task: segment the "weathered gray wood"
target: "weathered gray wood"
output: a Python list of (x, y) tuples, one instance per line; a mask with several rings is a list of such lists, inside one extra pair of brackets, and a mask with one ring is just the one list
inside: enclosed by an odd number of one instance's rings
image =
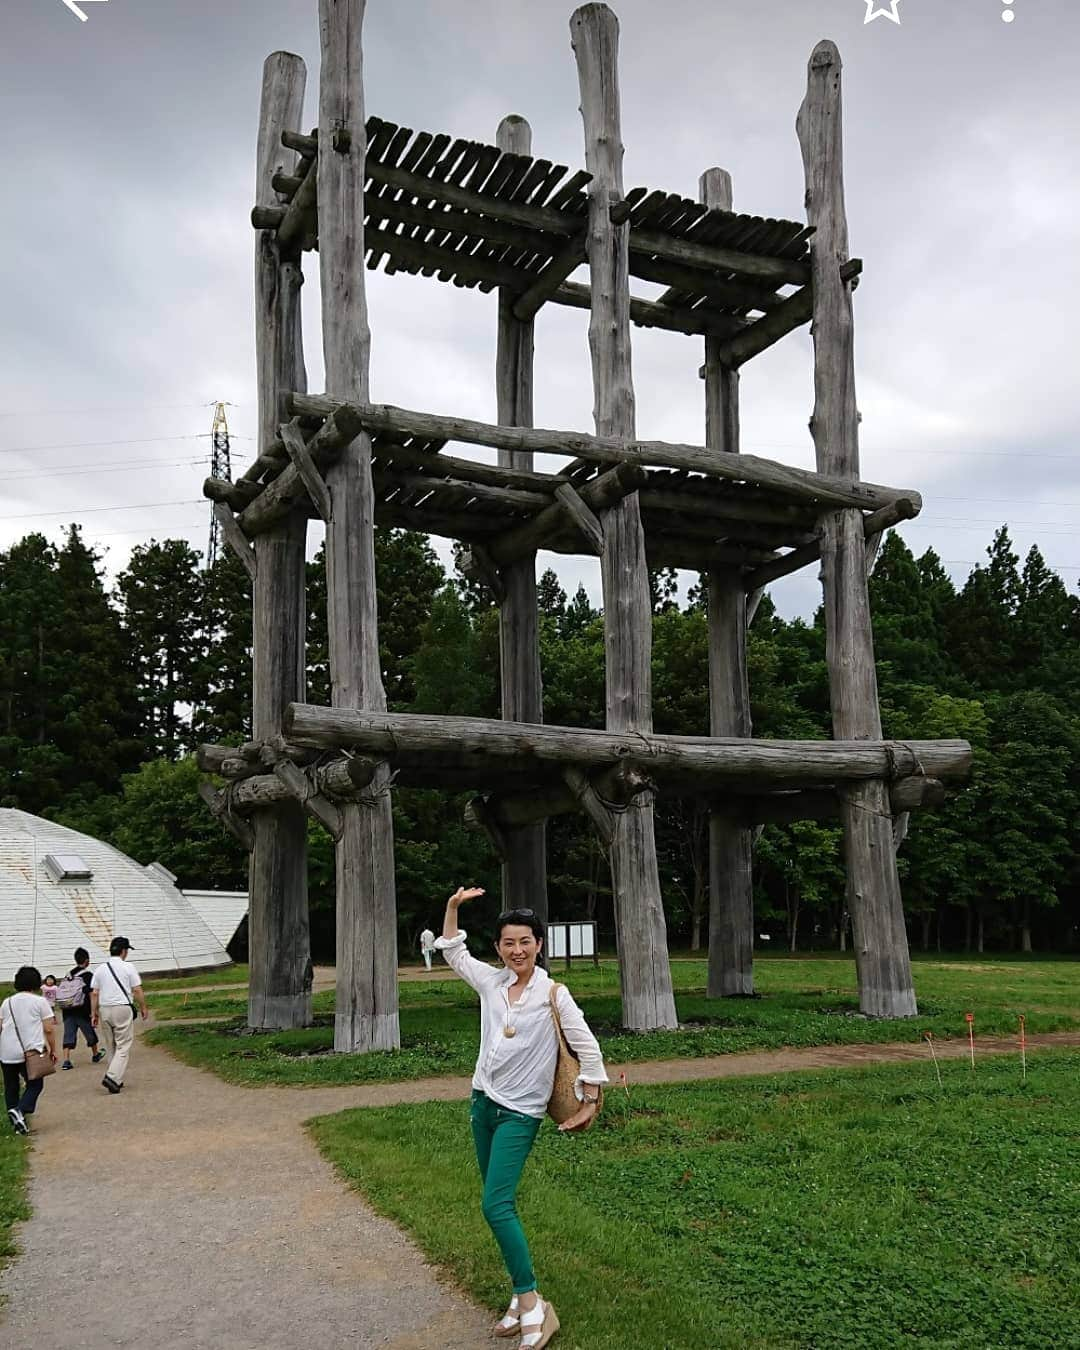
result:
[[(822, 547), (820, 539), (794, 549), (789, 553), (746, 574), (743, 581), (749, 591), (762, 589), (773, 581), (818, 561), (822, 555)], [(862, 518), (862, 528), (866, 541), (863, 557), (863, 570), (867, 577), (872, 570), (876, 547), (872, 542), (880, 538), (883, 531), (905, 519), (913, 519), (918, 513), (918, 506), (905, 498), (900, 499)]]
[[(786, 335), (810, 321), (813, 307), (813, 287), (808, 285), (803, 287), (741, 333), (729, 339), (717, 342), (716, 359), (725, 366), (737, 368), (777, 343)], [(843, 281), (854, 281), (862, 272), (862, 260), (850, 259), (839, 268)]]
[[(540, 547), (565, 551), (558, 538), (566, 532), (567, 512), (562, 502), (558, 502), (540, 512), (530, 520), (495, 539), (490, 546), (491, 556), (501, 567), (535, 551)], [(583, 484), (578, 495), (588, 510), (594, 513), (608, 510), (631, 493), (645, 480), (644, 471), (633, 465), (622, 464)], [(573, 541), (569, 551), (580, 551), (580, 534), (576, 526), (570, 532)]]
[[(753, 994), (753, 926), (752, 837), (749, 829), (729, 817), (711, 811), (709, 823), (709, 930), (707, 993), (709, 997), (747, 996)], [(710, 732), (714, 737), (752, 736), (746, 653), (747, 616), (742, 578), (737, 569), (717, 567), (707, 573), (709, 654)], [(737, 370), (720, 358), (720, 338), (705, 338), (706, 447), (724, 454), (740, 453), (739, 380)], [(699, 199), (709, 210), (733, 210), (733, 189), (730, 174), (718, 167), (705, 171), (699, 182)]]
[[(785, 824), (807, 819), (823, 821), (840, 819), (842, 812), (841, 796), (837, 790), (803, 790), (756, 796), (729, 796), (712, 800), (715, 811), (748, 825)], [(893, 783), (889, 789), (890, 808), (897, 819), (915, 810), (936, 808), (944, 803), (946, 796), (945, 786), (940, 780), (916, 775)]]
[[(581, 809), (580, 796), (564, 781), (547, 786), (538, 786), (525, 793), (507, 793), (488, 796), (485, 801), (489, 815), (504, 830), (576, 811)], [(627, 806), (636, 795), (654, 786), (651, 779), (640, 767), (624, 759), (613, 768), (590, 775), (591, 789), (608, 809)]]
[(430, 757), (433, 763), (468, 765), (471, 769), (574, 764), (603, 770), (628, 759), (655, 777), (662, 787), (673, 780), (714, 780), (720, 785), (788, 782), (792, 786), (817, 786), (834, 782), (865, 779), (897, 780), (919, 774), (948, 781), (964, 779), (971, 768), (971, 746), (960, 740), (898, 742), (866, 739), (806, 741), (672, 736), (626, 729), (595, 730), (474, 718), (369, 711), (365, 709), (296, 704), (288, 709), (284, 723), (289, 742), (306, 747), (355, 749), (366, 755), (389, 758), (395, 765), (420, 763)]
[[(304, 508), (310, 499), (304, 482), (296, 466), (289, 462), (243, 510), (238, 521), (245, 534), (253, 538), (294, 509)], [(308, 452), (314, 463), (325, 468), (350, 445), (360, 429), (360, 424), (352, 410), (343, 408), (321, 426), (307, 446)]]
[[(467, 825), (480, 830), (486, 835), (496, 856), (505, 868), (511, 853), (511, 846), (506, 834), (489, 810), (486, 799), (482, 796), (477, 796), (467, 803), (465, 811), (465, 820)], [(517, 907), (504, 897), (503, 905), (512, 908)]]
[[(374, 472), (382, 472), (386, 465), (392, 471), (399, 467), (419, 469), (430, 475), (432, 482), (437, 483), (441, 474), (466, 482), (490, 486), (553, 494), (556, 487), (568, 479), (566, 474), (552, 474), (501, 465), (491, 465), (412, 447), (388, 446), (384, 443), (377, 447)], [(532, 459), (531, 452), (510, 452), (517, 459)]]
[[(367, 402), (370, 346), (364, 278), (364, 194), (366, 137), (364, 113), (361, 33), (365, 0), (320, 0), (321, 70), (318, 155), (318, 211), (324, 359), (327, 392), (339, 398)], [(339, 1052), (395, 1048), (400, 1044), (398, 1019), (396, 905), (390, 792), (376, 790), (368, 801), (342, 806), (342, 836), (336, 846), (337, 962), (334, 1045)], [(363, 431), (325, 471), (334, 507), (326, 535), (329, 650), (333, 704), (382, 710), (386, 705), (379, 660), (374, 553), (374, 511), (370, 437)], [(385, 779), (376, 779), (375, 788), (387, 787)]]
[(298, 419), (280, 425), (279, 435), (313, 505), (324, 522), (329, 522), (332, 514), (332, 505), (329, 490), (314, 462), (302, 435)]
[(733, 272), (741, 276), (768, 281), (778, 285), (788, 283), (802, 286), (807, 282), (809, 270), (804, 262), (772, 258), (671, 237), (660, 231), (631, 228), (629, 246), (633, 252), (655, 255), (675, 262), (703, 268), (715, 272)]
[[(500, 679), (500, 706), (503, 719), (539, 723), (543, 721), (543, 697), (539, 647), (539, 621), (535, 579), (535, 546), (505, 560), (501, 572), (486, 550), (474, 549), (477, 565), (490, 576), (494, 572), (503, 593), (494, 592), (499, 601)], [(499, 291), (495, 374), (497, 421), (505, 426), (533, 427), (534, 325), (531, 314), (514, 312), (518, 294), (505, 289)], [(543, 917), (548, 915), (546, 856), (546, 823), (542, 818), (516, 827), (498, 827), (503, 846), (502, 859), (503, 904), (508, 908), (530, 908)], [(512, 115), (504, 118), (497, 129), (496, 144), (503, 153), (531, 155), (531, 128), (524, 118)], [(503, 471), (534, 472), (533, 454), (526, 450), (499, 449), (498, 462)]]
[[(825, 506), (853, 506), (873, 511), (903, 496), (921, 509), (921, 495), (913, 489), (887, 487), (855, 479), (803, 470), (744, 453), (736, 457), (702, 447), (666, 442), (635, 440), (632, 435), (587, 435), (578, 432), (503, 427), (462, 418), (424, 413), (386, 405), (352, 404), (348, 406), (370, 432), (394, 432), (434, 440), (451, 440), (513, 451), (557, 454), (600, 462), (619, 461), (645, 467), (654, 466), (704, 473), (725, 481), (745, 482), (777, 491), (781, 496)], [(329, 416), (345, 402), (327, 395), (298, 394), (288, 401), (291, 413), (303, 416)]]
[[(258, 812), (254, 817), (249, 886), (249, 1026), (273, 1030), (308, 1025), (311, 1019), (311, 971), (307, 895), (306, 825), (303, 811), (295, 801), (283, 801)], [(305, 674), (305, 518), (295, 513), (285, 517), (255, 543), (256, 571), (253, 588), (253, 734), (257, 740), (279, 734), (285, 705), (303, 695)], [(276, 235), (266, 231), (256, 236), (255, 300), (259, 451), (265, 450), (274, 439), (285, 391), (306, 388), (300, 317), (301, 272), (297, 263), (284, 258)], [(281, 146), (281, 130), (296, 124), (302, 109), (306, 72), (301, 58), (280, 52), (269, 56), (264, 67), (257, 159), (256, 202), (274, 204), (273, 176), (293, 169), (295, 153)]]
[(317, 214), (318, 188), (318, 161), (315, 160), (289, 202), (277, 231), (277, 242), (282, 251), (291, 255), (314, 247), (318, 232)]
[(462, 552), (459, 559), (459, 566), (465, 576), (487, 588), (497, 603), (501, 606), (506, 602), (507, 590), (502, 575), (484, 547), (474, 543), (469, 549)]
[[(731, 315), (698, 308), (675, 308), (653, 301), (631, 296), (629, 304), (630, 321), (638, 326), (695, 335), (712, 335), (725, 338), (733, 336), (748, 326), (748, 321)], [(551, 301), (560, 305), (582, 309), (591, 309), (591, 293), (589, 287), (581, 283), (566, 281), (550, 297)]]
[(601, 523), (570, 484), (562, 484), (556, 490), (556, 497), (585, 544), (587, 551), (598, 556), (602, 554), (604, 549), (604, 532)]
[[(853, 315), (850, 285), (842, 280), (839, 269), (848, 257), (842, 154), (841, 59), (834, 43), (821, 42), (809, 61), (807, 94), (796, 122), (805, 170), (808, 222), (816, 228), (811, 245), (814, 298), (813, 319), (815, 402), (811, 424), (820, 472), (854, 477), (859, 473), (858, 424), (854, 377)], [(852, 916), (862, 1012), (877, 1016), (914, 1016), (917, 1011), (896, 861), (887, 784), (881, 781), (844, 788), (843, 805), (848, 909)], [(846, 510), (825, 513), (821, 523), (822, 568), (826, 618), (826, 645), (835, 736), (843, 739), (880, 737), (880, 718), (865, 565), (865, 527), (859, 512)]]
[(343, 816), (340, 808), (322, 796), (310, 778), (298, 767), (286, 759), (281, 759), (273, 766), (273, 773), (299, 802), (307, 813), (320, 822), (335, 841), (340, 840), (343, 829)]
[(213, 815), (250, 853), (254, 846), (254, 834), (249, 824), (235, 815), (228, 808), (226, 794), (216, 789), (207, 781), (200, 781), (197, 787), (198, 793)]
[(589, 819), (602, 843), (609, 850), (617, 838), (619, 818), (600, 798), (588, 777), (583, 771), (575, 766), (566, 766), (563, 770), (563, 777), (569, 789), (576, 799), (581, 809)]
[[(206, 478), (203, 485), (203, 495), (212, 501), (224, 503), (233, 511), (242, 511), (261, 490), (259, 485), (240, 480), (236, 482), (222, 479)], [(241, 536), (247, 545), (246, 536), (240, 531)]]
[[(610, 212), (623, 196), (618, 68), (618, 20), (606, 5), (590, 4), (575, 10), (569, 25), (578, 72), (587, 169), (590, 173), (588, 235), (591, 299), (589, 337), (594, 393), (594, 418), (598, 435), (630, 440), (634, 435), (635, 411), (631, 364), (628, 253), (629, 224), (614, 225)], [(624, 1023), (631, 1030), (677, 1027), (656, 853), (652, 801), (640, 801), (620, 818), (610, 850)], [(629, 494), (603, 514), (604, 547), (601, 557), (604, 604), (606, 667), (606, 723), (613, 731), (651, 732), (651, 605), (644, 537), (637, 494)]]
[(429, 474), (420, 474), (381, 465), (376, 461), (373, 470), (374, 480), (380, 489), (390, 490), (396, 485), (411, 491), (438, 492), (443, 499), (452, 497), (463, 505), (477, 505), (496, 508), (502, 511), (542, 510), (552, 503), (552, 494), (501, 486), (491, 486), (467, 480), (460, 480), (449, 476), (442, 478)]
[(214, 501), (213, 513), (219, 524), (224, 538), (247, 572), (253, 583), (256, 579), (257, 569), (256, 556), (243, 532), (237, 523), (232, 509), (223, 501)]
[(571, 239), (562, 251), (556, 254), (538, 275), (533, 285), (523, 292), (513, 304), (513, 317), (524, 321), (532, 318), (548, 299), (552, 298), (573, 272), (586, 260), (585, 236), (581, 234)]

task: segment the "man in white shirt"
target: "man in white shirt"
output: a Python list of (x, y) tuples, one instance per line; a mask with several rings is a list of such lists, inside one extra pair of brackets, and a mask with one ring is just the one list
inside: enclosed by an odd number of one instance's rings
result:
[(134, 1038), (135, 1003), (144, 1019), (149, 1016), (138, 970), (127, 959), (132, 946), (126, 937), (116, 936), (110, 944), (110, 958), (95, 970), (90, 987), (92, 1025), (99, 1028), (105, 1051), (110, 1057), (102, 1083), (112, 1095), (121, 1091)]

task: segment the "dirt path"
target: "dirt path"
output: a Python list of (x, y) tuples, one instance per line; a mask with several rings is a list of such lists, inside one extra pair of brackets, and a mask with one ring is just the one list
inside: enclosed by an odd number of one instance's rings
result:
[[(470, 1088), (465, 1078), (436, 1078), (407, 1083), (318, 1088), (237, 1088), (140, 1042), (124, 1094), (108, 1098), (84, 1057), (75, 1073), (57, 1075), (47, 1084), (35, 1133), (31, 1187), (32, 1219), (17, 1233), (23, 1254), (0, 1279), (0, 1293), (10, 1301), (0, 1319), (0, 1343), (26, 1346), (54, 1339), (57, 1327), (76, 1326), (86, 1348), (166, 1346), (171, 1350), (291, 1350), (314, 1339), (328, 1347), (385, 1347), (389, 1350), (459, 1350), (489, 1344), (489, 1317), (440, 1283), (409, 1240), (339, 1181), (300, 1128), (310, 1117), (352, 1107), (465, 1098)], [(629, 1086), (926, 1059), (924, 1045), (888, 1044), (791, 1049), (608, 1067), (615, 1084), (624, 1066)], [(1032, 1054), (1042, 1046), (1080, 1047), (1080, 1031), (1029, 1037)], [(1015, 1040), (978, 1042), (978, 1055), (1016, 1052)], [(953, 1060), (968, 1054), (964, 1041), (939, 1044), (939, 1057)], [(87, 1241), (61, 1242), (59, 1233), (69, 1225), (87, 1234)], [(75, 1106), (79, 1126), (60, 1116)]]
[[(441, 1285), (412, 1244), (391, 1224), (378, 1218), (335, 1175), (300, 1127), (304, 1119), (337, 1106), (336, 1094), (271, 1089), (249, 1094), (181, 1063), (142, 1042), (135, 1047), (129, 1081), (121, 1096), (109, 1097), (81, 1051), (76, 1071), (58, 1074), (47, 1083), (35, 1127), (30, 1195), (33, 1217), (16, 1234), (22, 1253), (0, 1280), (0, 1293), (10, 1301), (0, 1316), (0, 1345), (50, 1345), (61, 1328), (75, 1328), (79, 1343), (91, 1350), (119, 1347), (167, 1347), (171, 1350), (290, 1350), (314, 1342), (333, 1350), (346, 1346), (412, 1350), (443, 1346), (463, 1350), (488, 1343), (489, 1316)], [(64, 1242), (62, 1230), (79, 1235)]]

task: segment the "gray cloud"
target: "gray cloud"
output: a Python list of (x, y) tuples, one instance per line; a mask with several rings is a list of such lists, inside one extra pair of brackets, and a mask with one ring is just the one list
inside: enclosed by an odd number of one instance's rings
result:
[[(1080, 190), (1072, 131), (1080, 111), (1072, 65), (1080, 23), (1068, 0), (1015, 0), (1016, 22), (1002, 24), (998, 0), (900, 0), (901, 25), (864, 22), (863, 0), (776, 0), (772, 3), (626, 0), (620, 12), (626, 182), (694, 193), (699, 172), (717, 162), (733, 172), (737, 207), (767, 215), (800, 216), (803, 178), (793, 126), (813, 42), (830, 35), (844, 53), (846, 166), (852, 249), (867, 265), (856, 301), (864, 476), (920, 488), (927, 508), (905, 535), (917, 551), (933, 545), (959, 579), (981, 555), (996, 522), (1009, 520), (1021, 550), (1036, 540), (1072, 586), (1080, 573), (1074, 518), (1080, 498), (1074, 339), (1065, 326), (1080, 300), (1074, 242)], [(299, 51), (309, 63), (308, 124), (315, 123), (318, 41), (316, 0), (107, 0), (80, 25), (57, 0), (7, 0), (0, 22), (0, 84), (7, 107), (9, 207), (0, 225), (7, 268), (0, 436), (0, 548), (29, 530), (80, 520), (117, 568), (139, 539), (181, 534), (204, 547), (208, 511), (197, 500), (206, 466), (177, 462), (208, 454), (209, 400), (229, 398), (237, 452), (251, 453), (254, 427), (251, 309), (253, 150), (262, 60), (275, 47)], [(531, 119), (536, 153), (581, 163), (578, 99), (565, 7), (546, 0), (442, 0), (437, 4), (370, 0), (366, 26), (368, 111), (414, 126), (488, 139), (506, 111)], [(424, 280), (369, 274), (375, 398), (485, 418), (493, 416), (494, 299)], [(806, 425), (811, 399), (808, 336), (800, 333), (750, 365), (741, 381), (745, 448), (793, 463), (813, 462)], [(703, 417), (699, 340), (638, 331), (634, 334), (640, 434), (700, 441)], [(537, 422), (589, 428), (592, 402), (583, 313), (551, 309), (538, 322)], [(310, 385), (320, 387), (317, 262), (311, 258), (305, 300)], [(817, 592), (810, 572), (775, 588), (783, 611), (810, 613)], [(558, 560), (565, 584), (599, 588), (591, 563)], [(92, 447), (79, 443), (198, 436)], [(71, 446), (27, 454), (18, 446)]]

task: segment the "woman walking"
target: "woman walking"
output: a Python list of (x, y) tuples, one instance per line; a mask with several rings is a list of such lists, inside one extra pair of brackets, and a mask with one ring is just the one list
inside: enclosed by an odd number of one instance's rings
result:
[[(24, 965), (14, 975), (15, 992), (0, 1005), (0, 1050), (6, 1107), (11, 1124), (16, 1133), (24, 1135), (30, 1133), (26, 1117), (33, 1115), (44, 1084), (43, 1078), (29, 1080), (26, 1067), (26, 1055), (28, 1051), (44, 1052), (47, 1044), (51, 1060), (55, 1065), (57, 1058), (54, 1011), (41, 993), (42, 978), (38, 969)], [(21, 1090), (21, 1079), (27, 1079), (25, 1090)]]
[[(500, 1248), (511, 1279), (512, 1295), (508, 1311), (494, 1329), (495, 1335), (508, 1338), (520, 1333), (520, 1350), (542, 1350), (560, 1327), (553, 1306), (539, 1296), (528, 1245), (514, 1204), (519, 1180), (551, 1098), (558, 1055), (558, 1042), (551, 1006), (553, 983), (542, 964), (544, 925), (531, 909), (507, 910), (496, 922), (495, 949), (503, 964), (500, 970), (468, 954), (465, 932), (458, 927), (458, 906), (485, 892), (459, 888), (447, 901), (442, 935), (435, 943), (453, 970), (479, 993), (481, 1004), (481, 1045), (472, 1083), (471, 1124), (483, 1188), (482, 1211)], [(570, 991), (560, 985), (555, 996), (563, 1033), (581, 1068), (575, 1088), (581, 1108), (557, 1128), (565, 1132), (587, 1129), (597, 1114), (601, 1084), (608, 1081), (599, 1047)]]

